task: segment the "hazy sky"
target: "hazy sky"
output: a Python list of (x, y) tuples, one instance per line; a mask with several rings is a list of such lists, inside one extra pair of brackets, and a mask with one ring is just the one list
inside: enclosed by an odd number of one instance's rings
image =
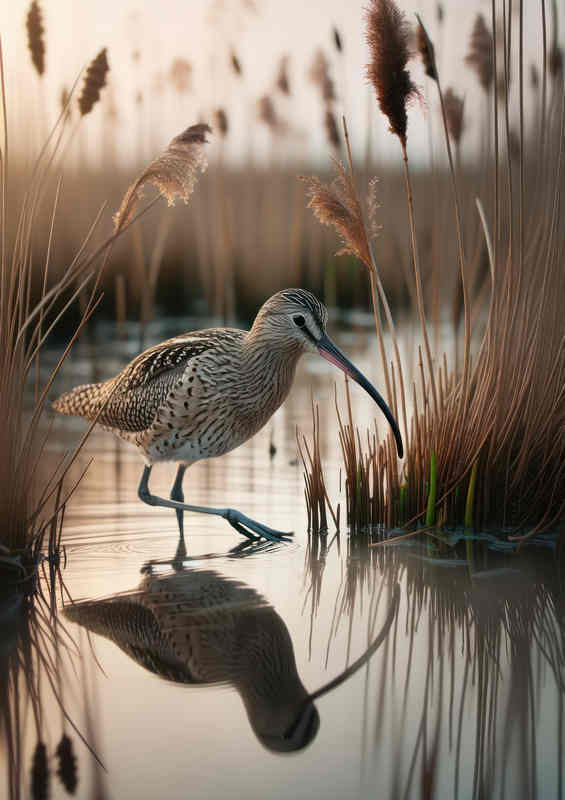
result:
[[(372, 146), (380, 159), (397, 158), (399, 147), (379, 114), (363, 73), (368, 54), (364, 38), (364, 0), (163, 0), (151, 3), (141, 0), (42, 0), (47, 40), (46, 72), (41, 89), (27, 53), (25, 18), (29, 3), (15, 0), (1, 4), (0, 15), (13, 143), (33, 145), (38, 123), (29, 126), (30, 115), (54, 120), (62, 85), (68, 86), (101, 47), (107, 47), (111, 71), (103, 102), (86, 121), (82, 152), (95, 162), (104, 148), (115, 147), (121, 158), (153, 156), (175, 135), (198, 118), (208, 119), (213, 108), (224, 106), (231, 121), (227, 147), (230, 157), (239, 158), (251, 150), (258, 159), (296, 155), (323, 162), (329, 151), (324, 134), (322, 100), (306, 74), (315, 50), (323, 47), (329, 58), (339, 97), (335, 111), (345, 111), (350, 123), (352, 140), (357, 153), (364, 153), (369, 115), (373, 118)], [(435, 2), (404, 0), (398, 4), (412, 20), (414, 10), (422, 14), (436, 45), (444, 86), (454, 85), (465, 97), (467, 122), (466, 149), (471, 154), (477, 139), (481, 93), (475, 77), (464, 64), (472, 25), (478, 10), (490, 19), (490, 1), (452, 0), (443, 3), (446, 21), (438, 27)], [(276, 95), (277, 111), (288, 121), (293, 134), (275, 145), (265, 127), (255, 124), (257, 97), (272, 91), (279, 59), (286, 52), (290, 58), (291, 99)], [(414, 155), (423, 157), (428, 153), (427, 134), (430, 125), (437, 125), (437, 98), (418, 63), (412, 66), (413, 78), (422, 89), (423, 103), (415, 103), (410, 112), (409, 147)], [(193, 66), (191, 93), (177, 94), (166, 78), (175, 57), (187, 58)], [(535, 57), (539, 41), (539, 2), (526, 2), (526, 63)], [(229, 52), (233, 47), (243, 67), (244, 80), (237, 80), (229, 66)], [(332, 25), (338, 28), (344, 41), (344, 53), (340, 58), (332, 42)], [(109, 123), (107, 117), (113, 105), (117, 110), (117, 122)]]

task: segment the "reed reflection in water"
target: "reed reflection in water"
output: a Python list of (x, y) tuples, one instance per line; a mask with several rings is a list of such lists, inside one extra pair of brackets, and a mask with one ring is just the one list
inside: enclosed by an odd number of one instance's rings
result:
[[(381, 797), (562, 798), (565, 761), (563, 704), (565, 688), (565, 596), (561, 563), (554, 556), (540, 557), (531, 552), (524, 558), (510, 557), (485, 550), (475, 554), (473, 563), (452, 553), (450, 557), (431, 556), (425, 546), (370, 547), (368, 539), (349, 539), (343, 579), (334, 603), (334, 616), (328, 651), (332, 648), (336, 628), (344, 624), (352, 634), (357, 606), (366, 599), (370, 619), (376, 614), (383, 584), (398, 581), (402, 588), (402, 602), (395, 629), (366, 673), (362, 797), (369, 797), (377, 785)], [(312, 578), (314, 626), (318, 607), (322, 606), (320, 581), (329, 554), (320, 547), (321, 564), (316, 565), (311, 548), (307, 558)]]

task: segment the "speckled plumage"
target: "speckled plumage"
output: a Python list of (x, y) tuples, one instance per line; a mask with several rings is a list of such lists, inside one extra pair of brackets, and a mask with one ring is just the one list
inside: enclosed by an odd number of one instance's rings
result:
[(119, 375), (103, 383), (80, 386), (61, 396), (53, 406), (62, 413), (93, 419), (99, 414), (99, 423), (138, 448), (148, 464), (166, 460), (192, 463), (203, 458), (219, 456), (237, 447), (261, 429), (285, 399), (291, 387), (298, 359), (308, 348), (295, 337), (286, 334), (282, 321), (286, 322), (289, 313), (304, 310), (311, 314), (311, 323), (322, 333), (327, 319), (326, 309), (312, 294), (301, 290), (288, 289), (276, 294), (263, 305), (250, 332), (226, 328), (215, 328), (183, 334), (153, 347), (136, 357)]

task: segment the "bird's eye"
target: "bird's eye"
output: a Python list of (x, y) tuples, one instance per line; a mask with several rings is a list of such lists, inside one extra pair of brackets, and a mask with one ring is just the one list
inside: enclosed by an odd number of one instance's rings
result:
[(293, 320), (295, 324), (299, 327), (304, 327), (305, 325), (305, 319), (303, 315), (298, 314), (293, 317)]

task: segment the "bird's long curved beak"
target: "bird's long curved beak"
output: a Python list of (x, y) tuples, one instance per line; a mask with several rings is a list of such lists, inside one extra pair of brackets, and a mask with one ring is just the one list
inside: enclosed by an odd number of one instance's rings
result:
[(401, 434), (395, 418), (381, 395), (365, 377), (349, 360), (325, 333), (317, 342), (318, 350), (321, 356), (339, 368), (361, 386), (375, 401), (383, 412), (391, 427), (395, 438), (399, 457), (403, 458), (403, 444)]

